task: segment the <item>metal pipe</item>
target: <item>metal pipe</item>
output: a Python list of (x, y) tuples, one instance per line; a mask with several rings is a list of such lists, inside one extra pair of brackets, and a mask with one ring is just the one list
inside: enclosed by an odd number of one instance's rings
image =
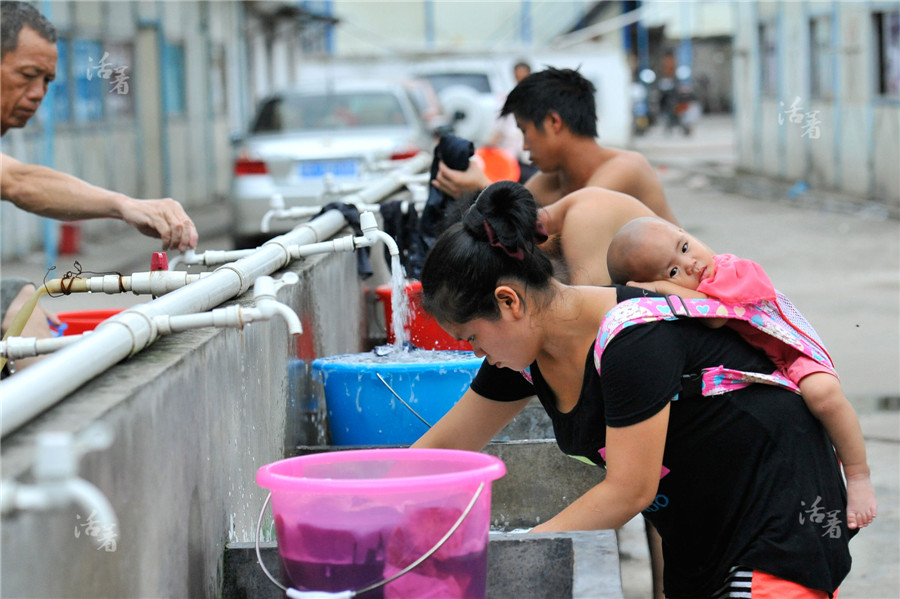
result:
[(301, 244), (314, 243), (332, 236), (347, 224), (340, 211), (333, 210), (308, 223), (301, 224), (289, 233), (275, 237), (249, 256), (219, 268), (205, 277), (157, 299), (126, 310), (102, 323), (91, 335), (75, 345), (64, 348), (3, 382), (3, 407), (0, 422), (3, 437), (54, 405), (81, 386), (123, 359), (152, 343), (159, 334), (153, 322), (155, 316), (188, 314), (206, 311), (247, 291), (255, 279), (281, 269), (290, 262), (289, 246)]

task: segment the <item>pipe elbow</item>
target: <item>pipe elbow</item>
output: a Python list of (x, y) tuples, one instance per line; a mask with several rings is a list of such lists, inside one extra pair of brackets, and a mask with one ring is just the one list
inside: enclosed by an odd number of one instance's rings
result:
[(277, 210), (268, 210), (261, 220), (260, 229), (262, 233), (270, 233), (270, 222), (276, 211)]
[(302, 333), (302, 326), (298, 316), (291, 308), (275, 299), (271, 297), (262, 297), (257, 300), (256, 306), (260, 320), (269, 320), (276, 316), (280, 316), (285, 322), (291, 335), (298, 335)]
[(399, 256), (399, 248), (395, 240), (389, 235), (383, 231), (379, 230), (366, 232), (366, 236), (372, 235), (377, 239), (381, 239), (385, 244), (391, 257)]

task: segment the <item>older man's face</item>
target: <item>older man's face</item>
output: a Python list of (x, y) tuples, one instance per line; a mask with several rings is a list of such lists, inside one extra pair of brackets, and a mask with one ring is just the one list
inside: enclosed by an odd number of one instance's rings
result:
[(0, 136), (10, 128), (24, 127), (37, 110), (47, 91), (49, 82), (55, 78), (58, 53), (56, 45), (46, 40), (31, 28), (24, 26), (19, 34), (18, 45), (16, 49), (7, 53), (0, 62)]

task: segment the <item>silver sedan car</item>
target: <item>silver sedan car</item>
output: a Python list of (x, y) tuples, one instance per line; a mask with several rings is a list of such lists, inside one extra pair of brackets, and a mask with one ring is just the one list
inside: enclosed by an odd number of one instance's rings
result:
[(263, 234), (260, 224), (273, 198), (280, 196), (285, 206), (319, 206), (334, 200), (325, 194), (326, 177), (338, 184), (372, 176), (371, 167), (384, 161), (410, 158), (420, 152), (433, 150), (434, 139), (404, 84), (382, 81), (344, 81), (320, 85), (307, 85), (272, 95), (261, 101), (249, 132), (244, 138), (235, 140), (235, 158), (229, 199), (232, 213), (231, 235), (236, 247), (250, 247), (262, 240), (289, 230), (296, 222), (271, 220), (270, 232)]

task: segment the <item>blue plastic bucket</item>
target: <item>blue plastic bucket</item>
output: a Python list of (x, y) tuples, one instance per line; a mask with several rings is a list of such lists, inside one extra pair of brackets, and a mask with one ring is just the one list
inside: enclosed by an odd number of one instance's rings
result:
[[(419, 350), (410, 353), (430, 358), (439, 357), (440, 361), (414, 362), (393, 360), (390, 355), (379, 359), (370, 353), (340, 355), (317, 359), (312, 362), (313, 375), (323, 386), (332, 445), (408, 445), (416, 441), (429, 427), (423, 420), (433, 425), (453, 406), (468, 388), (483, 361), (471, 352), (451, 351), (435, 352)], [(398, 400), (385, 383), (404, 401)], [(359, 360), (373, 358), (365, 363)]]

